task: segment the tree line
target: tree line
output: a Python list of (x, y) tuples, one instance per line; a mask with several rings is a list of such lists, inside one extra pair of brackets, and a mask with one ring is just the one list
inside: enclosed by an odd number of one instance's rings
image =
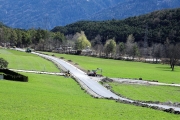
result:
[(64, 34), (59, 32), (51, 32), (47, 30), (40, 29), (31, 29), (27, 30), (21, 29), (14, 29), (6, 26), (1, 23), (0, 28), (0, 42), (1, 46), (6, 46), (6, 47), (10, 46), (12, 47), (14, 46), (24, 48), (29, 47), (33, 48), (37, 50), (50, 50), (58, 47), (66, 41)]
[(116, 43), (117, 42), (113, 39), (111, 39), (107, 40), (104, 46), (101, 44), (95, 46), (97, 47), (94, 47), (95, 52), (96, 50), (95, 54), (91, 54), (99, 57), (109, 58), (116, 59), (120, 59), (138, 61), (147, 62), (158, 63), (160, 62), (164, 64), (169, 64), (173, 72), (174, 70), (174, 66), (176, 65), (180, 65), (180, 43), (175, 44), (171, 43), (169, 39), (166, 39), (165, 43), (164, 44), (160, 43), (155, 43), (151, 46), (145, 47), (140, 45), (141, 43), (135, 41), (135, 37), (131, 33), (127, 38), (125, 44), (124, 42)]

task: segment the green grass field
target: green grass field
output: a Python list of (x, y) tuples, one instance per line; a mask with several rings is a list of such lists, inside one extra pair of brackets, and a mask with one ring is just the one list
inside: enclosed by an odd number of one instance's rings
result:
[(162, 111), (154, 110), (149, 108), (137, 107), (136, 106), (118, 103), (112, 100), (100, 99), (95, 99), (91, 97), (83, 91), (82, 91), (80, 87), (73, 79), (56, 76), (46, 75), (39, 75), (35, 74), (21, 73), (29, 77), (29, 83), (16, 82), (0, 80), (0, 97), (1, 95), (0, 104), (0, 119), (3, 120), (48, 120), (46, 119), (53, 120), (89, 120), (121, 120), (119, 119), (126, 120), (142, 120), (140, 119), (147, 120), (176, 120), (180, 119), (180, 116), (168, 113)]
[(172, 102), (176, 102), (180, 103), (180, 87), (164, 86), (145, 85), (140, 85), (130, 84), (132, 85), (126, 84), (112, 83), (108, 83), (112, 86), (112, 89), (117, 93), (121, 94), (123, 96), (130, 98), (134, 100), (149, 101), (155, 101), (166, 102), (170, 101)]
[[(158, 80), (159, 82), (168, 83), (175, 83), (179, 84), (180, 82), (180, 67), (176, 66), (175, 67), (175, 71), (171, 71), (170, 66), (168, 65), (157, 64), (153, 64), (138, 62), (122, 61), (118, 60), (106, 59), (97, 58), (84, 56), (80, 56), (63, 54), (58, 54), (52, 53), (57, 57), (63, 57), (67, 60), (71, 60), (75, 63), (78, 63), (80, 67), (86, 70), (92, 70), (98, 68), (102, 68), (104, 77), (105, 76), (115, 78), (134, 78), (139, 79), (137, 78), (142, 78), (145, 80)], [(53, 54), (51, 53), (46, 53), (51, 55)]]
[(51, 62), (37, 56), (30, 53), (22, 52), (14, 50), (4, 49), (0, 49), (0, 57), (1, 57), (8, 61), (9, 65), (8, 64), (8, 68), (15, 69), (32, 70), (42, 71), (53, 72), (60, 72), (60, 70)]
[[(113, 100), (99, 99), (95, 99), (83, 91), (77, 83), (73, 79), (56, 76), (39, 74), (21, 73), (29, 77), (29, 82), (26, 83), (22, 82), (16, 82), (10, 81), (0, 80), (0, 119), (5, 120), (17, 120), (22, 119), (33, 120), (35, 119), (40, 120), (44, 119), (57, 120), (61, 119), (66, 120), (73, 119), (84, 120), (88, 119), (92, 120), (120, 120), (118, 119), (127, 120), (131, 119), (136, 120), (163, 120), (179, 120), (180, 116), (153, 109), (134, 106), (132, 105), (117, 103)], [(9, 68), (20, 69), (25, 69), (29, 70), (32, 66), (32, 63), (37, 65), (32, 69), (38, 70), (42, 69), (37, 67), (45, 64), (48, 69), (52, 72), (58, 69), (50, 62), (36, 56), (28, 53), (9, 50), (0, 49), (0, 56), (6, 59), (9, 63)], [(65, 57), (67, 60), (71, 59), (74, 63), (78, 63), (82, 68), (87, 69), (95, 69), (97, 65), (103, 69), (103, 73), (111, 75), (116, 78), (114, 71), (109, 72), (111, 68), (106, 70), (107, 66), (111, 66), (116, 64), (126, 66), (127, 63), (131, 63), (131, 65), (135, 65), (136, 63), (131, 62), (108, 60), (81, 56), (63, 55), (58, 56)], [(128, 86), (122, 90), (125, 90), (130, 86), (126, 85)], [(112, 67), (116, 70), (118, 69), (114, 66)], [(161, 88), (164, 90), (170, 88)], [(31, 59), (35, 59), (33, 63)], [(18, 65), (16, 65), (18, 61), (20, 61)], [(179, 90), (177, 89), (169, 89), (172, 90)], [(177, 69), (174, 73), (175, 73), (179, 70)], [(157, 90), (160, 90), (155, 88), (151, 88)], [(178, 94), (176, 91), (174, 95)], [(147, 67), (146, 65), (151, 65), (147, 64), (144, 66)], [(142, 88), (142, 90), (146, 88)], [(130, 89), (130, 91), (134, 89)], [(49, 69), (52, 68), (53, 70)]]

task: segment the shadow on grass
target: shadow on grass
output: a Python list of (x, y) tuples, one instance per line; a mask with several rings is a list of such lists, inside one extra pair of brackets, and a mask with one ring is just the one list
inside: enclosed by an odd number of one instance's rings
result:
[(161, 69), (164, 69), (162, 70), (167, 69), (171, 70), (170, 66), (164, 66), (160, 67), (156, 67), (156, 68)]
[(169, 67), (168, 67), (155, 67), (162, 70), (163, 71), (176, 72), (180, 72), (179, 69), (177, 70), (175, 65), (174, 71), (172, 71), (172, 70), (169, 65)]

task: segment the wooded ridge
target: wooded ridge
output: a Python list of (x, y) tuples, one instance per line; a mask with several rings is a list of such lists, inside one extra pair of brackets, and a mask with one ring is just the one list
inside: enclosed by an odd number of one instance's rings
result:
[(146, 33), (147, 35), (149, 46), (153, 43), (163, 43), (165, 42), (167, 38), (173, 43), (176, 42), (180, 42), (180, 8), (176, 9), (169, 9), (157, 11), (144, 15), (132, 17), (130, 17), (124, 20), (114, 20), (116, 19), (105, 21), (81, 21), (64, 26), (58, 26), (51, 30), (54, 32), (60, 31), (60, 32), (65, 34), (66, 35), (70, 35), (70, 34), (74, 35), (77, 32), (84, 31), (86, 35), (89, 40), (93, 40), (97, 35), (100, 35), (102, 39), (102, 42), (105, 43), (107, 39), (115, 38), (116, 42), (125, 42), (127, 39), (128, 35), (133, 34), (136, 42), (139, 41), (143, 41)]

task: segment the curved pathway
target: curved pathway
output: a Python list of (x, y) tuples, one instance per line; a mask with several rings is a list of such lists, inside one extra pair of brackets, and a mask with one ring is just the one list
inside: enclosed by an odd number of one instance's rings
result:
[[(32, 53), (42, 57), (48, 59), (52, 61), (56, 64), (59, 65), (65, 69), (70, 71), (71, 74), (77, 79), (84, 83), (87, 87), (100, 96), (104, 98), (110, 98), (118, 100), (125, 101), (131, 103), (137, 102), (135, 101), (118, 96), (117, 95), (113, 93), (109, 90), (104, 87), (96, 81), (95, 81), (90, 77), (85, 74), (87, 73), (85, 73), (79, 69), (72, 65), (68, 63), (61, 59), (55, 57), (42, 54), (34, 52), (32, 52)], [(176, 111), (180, 111), (180, 107), (171, 106), (167, 105), (163, 105), (146, 103), (139, 102), (140, 104), (147, 105), (155, 107), (163, 108), (164, 109), (168, 109), (172, 108)], [(16, 49), (19, 50), (24, 51), (21, 49)]]
[(58, 64), (62, 67), (63, 67), (67, 70), (69, 70), (72, 75), (76, 78), (80, 80), (82, 82), (97, 94), (100, 96), (104, 97), (105, 98), (110, 98), (119, 99), (119, 96), (116, 95), (109, 90), (104, 87), (97, 82), (93, 80), (91, 80), (93, 79), (85, 74), (87, 73), (85, 73), (79, 69), (72, 65), (68, 63), (61, 59), (51, 56), (41, 54), (37, 53), (32, 52), (34, 53), (32, 54), (35, 54), (50, 60), (57, 64)]

